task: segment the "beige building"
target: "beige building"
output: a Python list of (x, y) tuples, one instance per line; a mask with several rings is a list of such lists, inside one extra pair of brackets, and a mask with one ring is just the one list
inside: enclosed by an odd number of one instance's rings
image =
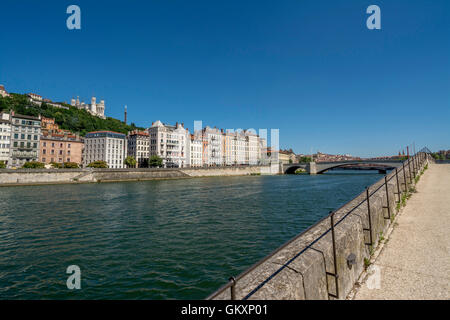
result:
[(163, 159), (163, 167), (178, 167), (180, 168), (189, 166), (190, 159), (188, 157), (188, 139), (190, 139), (188, 130), (184, 128), (183, 124), (177, 122), (175, 126), (163, 124), (160, 120), (154, 122), (151, 127), (147, 129), (150, 136), (150, 149), (149, 154), (150, 156), (157, 155)]
[(188, 139), (189, 144), (188, 149), (188, 155), (189, 163), (190, 167), (199, 167), (203, 166), (203, 146), (201, 134), (197, 133), (198, 134), (194, 134), (190, 135), (190, 139)]
[(260, 150), (259, 141), (258, 143), (259, 138), (255, 132), (251, 130), (246, 130), (244, 132), (246, 140), (246, 164), (253, 165), (257, 165), (259, 160), (260, 160)]
[(296, 158), (295, 153), (284, 150), (280, 150), (278, 154), (279, 160), (281, 162), (284, 164), (294, 163), (296, 162)]
[(211, 128), (208, 126), (202, 130), (203, 147), (205, 148), (203, 151), (203, 164), (209, 166), (223, 166), (223, 142), (222, 144), (223, 132), (219, 129), (215, 128)]
[(62, 164), (68, 162), (72, 162), (82, 165), (82, 157), (84, 145), (82, 138), (74, 134), (47, 132), (46, 131), (41, 136), (40, 145), (39, 161), (48, 164), (53, 163), (51, 162)]

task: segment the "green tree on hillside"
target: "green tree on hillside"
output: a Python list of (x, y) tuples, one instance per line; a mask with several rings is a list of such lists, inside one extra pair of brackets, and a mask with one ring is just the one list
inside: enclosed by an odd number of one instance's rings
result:
[(145, 129), (137, 127), (132, 123), (131, 125), (127, 125), (120, 120), (108, 117), (105, 120), (92, 115), (84, 109), (79, 109), (64, 103), (59, 103), (68, 108), (67, 110), (51, 106), (43, 102), (41, 106), (31, 103), (26, 95), (16, 94), (11, 94), (11, 97), (0, 97), (0, 111), (10, 112), (12, 110), (19, 114), (33, 116), (37, 116), (41, 115), (48, 118), (54, 118), (56, 123), (63, 129), (78, 133), (83, 137), (87, 132), (105, 130), (114, 131), (126, 134), (130, 131), (137, 129), (141, 130)]

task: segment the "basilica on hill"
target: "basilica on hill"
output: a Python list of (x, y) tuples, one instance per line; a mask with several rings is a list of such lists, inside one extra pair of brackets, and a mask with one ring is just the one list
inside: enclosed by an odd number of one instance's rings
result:
[(93, 115), (97, 116), (103, 119), (106, 119), (105, 114), (105, 104), (104, 100), (102, 100), (98, 103), (96, 103), (96, 97), (92, 97), (91, 100), (91, 104), (87, 104), (83, 102), (80, 103), (79, 97), (76, 98), (78, 99), (71, 99), (71, 105), (76, 107), (80, 109), (84, 109), (86, 110)]

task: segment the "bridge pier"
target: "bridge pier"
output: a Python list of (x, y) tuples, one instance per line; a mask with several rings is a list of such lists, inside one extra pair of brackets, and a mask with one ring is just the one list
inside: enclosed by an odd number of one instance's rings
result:
[(315, 162), (309, 162), (306, 167), (306, 171), (311, 175), (316, 175), (317, 173), (317, 167)]

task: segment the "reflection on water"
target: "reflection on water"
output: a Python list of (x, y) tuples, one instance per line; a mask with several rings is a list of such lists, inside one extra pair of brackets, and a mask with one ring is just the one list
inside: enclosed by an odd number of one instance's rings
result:
[[(5, 299), (38, 299), (47, 298), (70, 299), (202, 299), (223, 284), (230, 275), (236, 275), (324, 216), (331, 210), (346, 202), (382, 176), (374, 172), (331, 171), (324, 175), (310, 176), (304, 175), (225, 177), (139, 182), (0, 188), (0, 298)], [(66, 286), (66, 267), (73, 264), (81, 267), (82, 290), (69, 291)]]

